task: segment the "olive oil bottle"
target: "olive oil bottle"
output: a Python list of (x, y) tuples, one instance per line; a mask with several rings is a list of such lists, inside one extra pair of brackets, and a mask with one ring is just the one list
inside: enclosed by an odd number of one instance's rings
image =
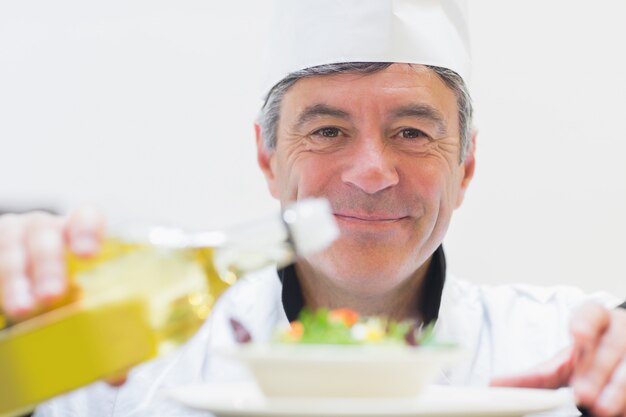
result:
[(294, 261), (295, 257), (323, 249), (337, 237), (338, 231), (326, 200), (312, 199), (291, 204), (277, 216), (230, 231), (187, 234), (178, 229), (155, 227), (140, 231), (127, 229), (113, 238), (106, 239), (99, 254), (92, 258), (79, 258), (68, 253), (67, 261), (70, 289), (65, 300), (54, 308), (19, 323), (10, 323), (0, 315), (0, 323), (5, 323), (0, 333), (0, 417), (15, 416), (29, 411), (42, 401), (103, 378), (115, 377), (137, 364), (168, 352), (188, 340), (199, 328), (208, 316), (215, 301), (241, 274), (271, 265), (284, 266)]

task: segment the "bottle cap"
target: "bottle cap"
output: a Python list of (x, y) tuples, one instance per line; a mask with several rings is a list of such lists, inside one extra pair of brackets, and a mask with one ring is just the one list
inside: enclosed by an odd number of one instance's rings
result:
[(312, 198), (296, 202), (286, 207), (283, 212), (283, 219), (289, 229), (292, 240), (298, 255), (303, 256), (319, 251), (329, 246), (339, 235), (339, 230), (333, 215), (331, 207), (329, 203), (326, 199), (318, 198)]

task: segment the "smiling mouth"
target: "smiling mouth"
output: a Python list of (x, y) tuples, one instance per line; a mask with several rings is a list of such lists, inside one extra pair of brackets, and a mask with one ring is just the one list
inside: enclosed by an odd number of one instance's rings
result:
[(408, 218), (407, 216), (397, 216), (375, 215), (357, 215), (349, 214), (333, 213), (338, 220), (342, 220), (347, 222), (369, 224), (385, 224), (398, 222)]

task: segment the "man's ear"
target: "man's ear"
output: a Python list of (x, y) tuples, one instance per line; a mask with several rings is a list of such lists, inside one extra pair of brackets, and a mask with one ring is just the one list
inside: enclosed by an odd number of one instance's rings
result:
[(471, 136), (470, 143), (464, 161), (462, 162), (463, 166), (463, 176), (461, 180), (460, 187), (458, 192), (456, 204), (455, 208), (458, 208), (462, 203), (464, 199), (465, 193), (474, 175), (475, 169), (475, 154), (476, 144), (477, 130), (473, 130)]
[(256, 139), (257, 153), (257, 161), (266, 179), (270, 193), (275, 198), (279, 198), (277, 191), (276, 181), (274, 171), (274, 167), (273, 163), (275, 151), (266, 149), (262, 135), (261, 127), (257, 122), (254, 125)]

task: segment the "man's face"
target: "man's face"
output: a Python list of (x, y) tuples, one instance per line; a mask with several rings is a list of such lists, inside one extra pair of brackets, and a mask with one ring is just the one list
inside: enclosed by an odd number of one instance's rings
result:
[(371, 74), (346, 74), (312, 77), (299, 80), (286, 92), (281, 104), (276, 149), (269, 153), (264, 150), (258, 137), (259, 162), (267, 178), (270, 190), (283, 204), (309, 197), (324, 197), (330, 201), (341, 232), (340, 238), (326, 251), (306, 259), (316, 271), (324, 274), (338, 287), (356, 294), (373, 295), (384, 293), (399, 287), (428, 259), (441, 242), (448, 227), (452, 211), (459, 205), (473, 172), (474, 159), (472, 150), (463, 163), (459, 163), (460, 146), (457, 102), (455, 94), (430, 70), (424, 67), (395, 64), (382, 71)]

